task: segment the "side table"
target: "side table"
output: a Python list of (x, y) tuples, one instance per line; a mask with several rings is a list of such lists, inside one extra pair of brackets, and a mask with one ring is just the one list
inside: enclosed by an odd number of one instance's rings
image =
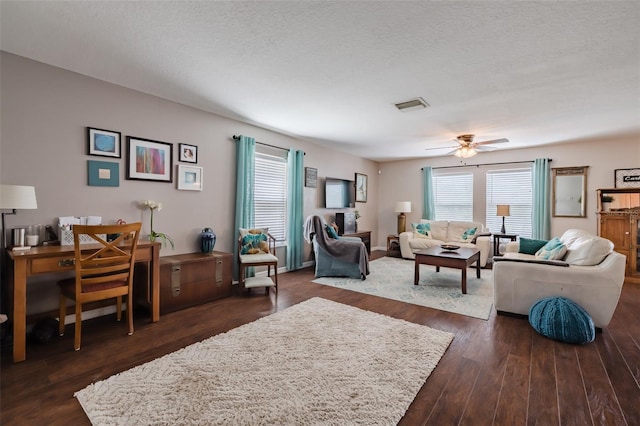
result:
[(499, 249), (499, 244), (501, 239), (508, 239), (511, 241), (516, 241), (518, 235), (516, 234), (512, 234), (494, 233), (493, 236), (494, 247), (494, 251), (493, 255), (496, 256), (501, 256)]
[(343, 234), (343, 236), (352, 237), (359, 237), (365, 245), (368, 254), (370, 255), (371, 253), (371, 231), (356, 231), (358, 232), (347, 233)]
[(387, 236), (387, 251), (386, 253), (387, 257), (402, 257), (399, 244), (399, 236), (397, 235), (391, 234)]

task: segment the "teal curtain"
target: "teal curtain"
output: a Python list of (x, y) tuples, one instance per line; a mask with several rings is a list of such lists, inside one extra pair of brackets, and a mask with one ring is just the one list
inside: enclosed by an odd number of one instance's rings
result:
[(534, 160), (533, 175), (533, 189), (532, 238), (536, 239), (549, 240), (551, 231), (551, 218), (550, 175), (550, 159), (543, 158)]
[(287, 238), (288, 244), (286, 256), (286, 269), (291, 270), (300, 269), (302, 266), (304, 244), (303, 237), (303, 206), (304, 152), (299, 150), (290, 149), (288, 154), (287, 203)]
[[(240, 138), (236, 143), (236, 197), (234, 245), (234, 255), (237, 260), (239, 246), (238, 248), (239, 228), (250, 228), (254, 226), (255, 214), (254, 206), (255, 158), (255, 139), (247, 136), (240, 136)], [(233, 262), (234, 266), (234, 278), (239, 278), (237, 262)], [(248, 271), (247, 276), (253, 276), (253, 271)]]
[(433, 182), (432, 167), (427, 166), (422, 168), (423, 180), (423, 195), (424, 193), (423, 202), (422, 217), (423, 219), (434, 220), (435, 218), (435, 205), (433, 187)]

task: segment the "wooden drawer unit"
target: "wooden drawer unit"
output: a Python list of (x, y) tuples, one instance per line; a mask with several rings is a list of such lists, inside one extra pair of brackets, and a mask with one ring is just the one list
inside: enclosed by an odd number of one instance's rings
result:
[(74, 270), (75, 266), (75, 260), (74, 255), (72, 252), (67, 258), (63, 259), (58, 258), (54, 257), (50, 257), (36, 258), (31, 261), (31, 267), (28, 274), (32, 275), (50, 272), (53, 272), (69, 270)]
[(199, 253), (193, 253), (164, 257), (160, 258), (160, 309), (161, 313), (169, 312), (227, 297), (231, 295), (232, 289), (232, 254), (215, 251), (211, 254)]

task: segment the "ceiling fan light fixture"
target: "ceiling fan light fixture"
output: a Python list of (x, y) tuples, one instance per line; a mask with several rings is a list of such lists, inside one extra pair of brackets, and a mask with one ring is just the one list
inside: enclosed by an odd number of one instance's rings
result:
[(464, 159), (469, 158), (474, 156), (478, 153), (475, 149), (465, 146), (463, 146), (456, 150), (453, 155), (459, 158), (463, 158)]

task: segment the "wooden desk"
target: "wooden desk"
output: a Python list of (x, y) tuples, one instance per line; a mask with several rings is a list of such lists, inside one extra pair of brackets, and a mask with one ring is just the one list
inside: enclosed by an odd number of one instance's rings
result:
[[(10, 307), (10, 313), (13, 324), (13, 361), (18, 362), (26, 360), (26, 294), (27, 278), (34, 275), (50, 274), (63, 271), (74, 271), (74, 245), (69, 245), (59, 246), (37, 247), (24, 251), (8, 251), (8, 258), (12, 261), (9, 267), (13, 279), (8, 281), (12, 287), (12, 303)], [(157, 322), (160, 316), (159, 281), (159, 263), (160, 242), (139, 241), (136, 251), (136, 262), (142, 262), (147, 263), (150, 273), (151, 291), (149, 296), (153, 323)], [(97, 246), (88, 244), (86, 250), (95, 250)]]

